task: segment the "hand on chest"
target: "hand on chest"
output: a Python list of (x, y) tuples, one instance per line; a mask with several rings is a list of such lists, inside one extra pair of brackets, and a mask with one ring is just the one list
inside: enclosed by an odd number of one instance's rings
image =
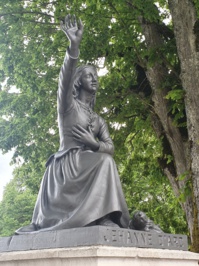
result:
[(97, 114), (95, 113), (90, 109), (85, 109), (81, 108), (81, 110), (78, 114), (76, 121), (77, 125), (78, 124), (87, 130), (92, 131), (93, 133), (96, 137), (99, 131), (99, 120)]

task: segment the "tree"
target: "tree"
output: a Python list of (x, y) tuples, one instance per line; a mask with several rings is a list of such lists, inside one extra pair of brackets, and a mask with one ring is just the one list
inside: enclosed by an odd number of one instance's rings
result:
[[(60, 1), (52, 1), (38, 0), (36, 1), (7, 1), (3, 3), (0, 12), (1, 20), (0, 24), (1, 70), (1, 82), (6, 80), (6, 85), (0, 95), (0, 110), (2, 117), (0, 121), (0, 148), (5, 151), (15, 147), (14, 161), (23, 156), (25, 162), (20, 171), (28, 173), (25, 180), (34, 191), (36, 182), (31, 182), (31, 171), (41, 174), (41, 166), (49, 155), (57, 150), (58, 136), (56, 124), (56, 95), (58, 71), (64, 56), (66, 46), (65, 39), (59, 29), (59, 21), (64, 18), (66, 12), (74, 13), (81, 17), (86, 26), (81, 48), (81, 61), (85, 63), (91, 62), (101, 66), (106, 66), (108, 74), (100, 79), (102, 87), (99, 92), (97, 109), (109, 120), (113, 137), (117, 147), (116, 159), (119, 163), (125, 187), (133, 177), (128, 170), (132, 161), (139, 159), (142, 163), (134, 165), (133, 174), (136, 179), (136, 169), (143, 176), (149, 176), (155, 180), (159, 174), (157, 163), (168, 179), (177, 198), (185, 214), (191, 238), (193, 250), (199, 252), (199, 224), (198, 175), (199, 151), (198, 143), (199, 137), (199, 116), (197, 111), (199, 94), (197, 89), (199, 81), (197, 74), (199, 65), (198, 58), (198, 12), (199, 6), (197, 1), (187, 0), (176, 1), (172, 0), (147, 1), (138, 0)], [(13, 84), (19, 89), (19, 93), (10, 93)], [(149, 155), (144, 159), (144, 151), (148, 151)], [(129, 190), (126, 186), (127, 195)]]
[(36, 198), (36, 195), (33, 195), (30, 191), (30, 189), (23, 187), (20, 182), (19, 179), (15, 178), (8, 184), (7, 185), (5, 190), (3, 199), (0, 203), (0, 214), (1, 218), (0, 223), (0, 235), (3, 236), (7, 236), (13, 234), (16, 229), (28, 223), (30, 223), (31, 219), (31, 214), (32, 214)]

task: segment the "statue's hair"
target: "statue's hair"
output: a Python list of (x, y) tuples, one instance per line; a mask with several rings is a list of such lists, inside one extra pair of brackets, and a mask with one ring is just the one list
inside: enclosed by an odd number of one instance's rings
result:
[[(80, 80), (82, 75), (83, 70), (87, 68), (91, 68), (95, 69), (95, 70), (97, 73), (96, 68), (94, 65), (82, 65), (78, 67), (77, 67), (74, 75), (73, 92), (73, 96), (78, 99), (79, 95), (79, 91), (81, 90), (81, 84)], [(96, 99), (96, 94), (93, 94), (93, 100), (91, 102), (91, 106), (90, 106), (93, 110), (95, 105)]]

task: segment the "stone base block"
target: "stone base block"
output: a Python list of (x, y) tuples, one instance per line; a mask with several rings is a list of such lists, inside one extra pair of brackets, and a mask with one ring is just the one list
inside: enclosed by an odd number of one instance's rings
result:
[(93, 246), (91, 247), (85, 247), (67, 248), (24, 251), (0, 253), (0, 266), (70, 266), (198, 266), (199, 254), (193, 253), (186, 251), (153, 249), (129, 247), (121, 247), (99, 246)]
[(0, 252), (23, 251), (46, 249), (69, 248), (75, 247), (92, 246), (102, 246), (125, 247), (134, 247), (147, 248), (158, 249), (181, 250), (187, 251), (188, 247), (187, 236), (183, 235), (176, 235), (161, 233), (155, 233), (132, 230), (119, 228), (99, 226), (89, 227), (77, 228), (53, 231), (41, 232), (24, 235), (13, 236), (9, 237), (4, 237), (0, 238)]

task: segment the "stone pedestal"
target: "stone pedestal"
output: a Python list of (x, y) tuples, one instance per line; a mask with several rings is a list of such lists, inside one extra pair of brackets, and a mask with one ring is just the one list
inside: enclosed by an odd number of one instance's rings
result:
[(98, 226), (78, 228), (55, 231), (40, 232), (31, 233), (24, 235), (5, 237), (0, 238), (0, 266), (198, 266), (199, 254), (188, 252), (187, 236), (181, 235), (174, 235), (162, 233), (154, 233), (131, 230), (127, 229)]
[(193, 253), (187, 251), (154, 249), (129, 247), (94, 246), (88, 247), (84, 247), (68, 248), (50, 249), (27, 251), (8, 252), (0, 253), (0, 266), (69, 266), (198, 266), (199, 254)]
[(20, 251), (24, 251), (46, 249), (67, 248), (89, 246), (101, 246), (124, 247), (132, 247), (149, 248), (158, 249), (181, 250), (188, 251), (187, 237), (183, 235), (176, 235), (161, 233), (155, 233), (138, 231), (126, 229), (110, 227), (98, 226), (94, 226), (92, 227), (88, 227), (68, 229), (63, 230), (42, 232), (8, 237), (4, 237), (0, 238), (0, 252)]

